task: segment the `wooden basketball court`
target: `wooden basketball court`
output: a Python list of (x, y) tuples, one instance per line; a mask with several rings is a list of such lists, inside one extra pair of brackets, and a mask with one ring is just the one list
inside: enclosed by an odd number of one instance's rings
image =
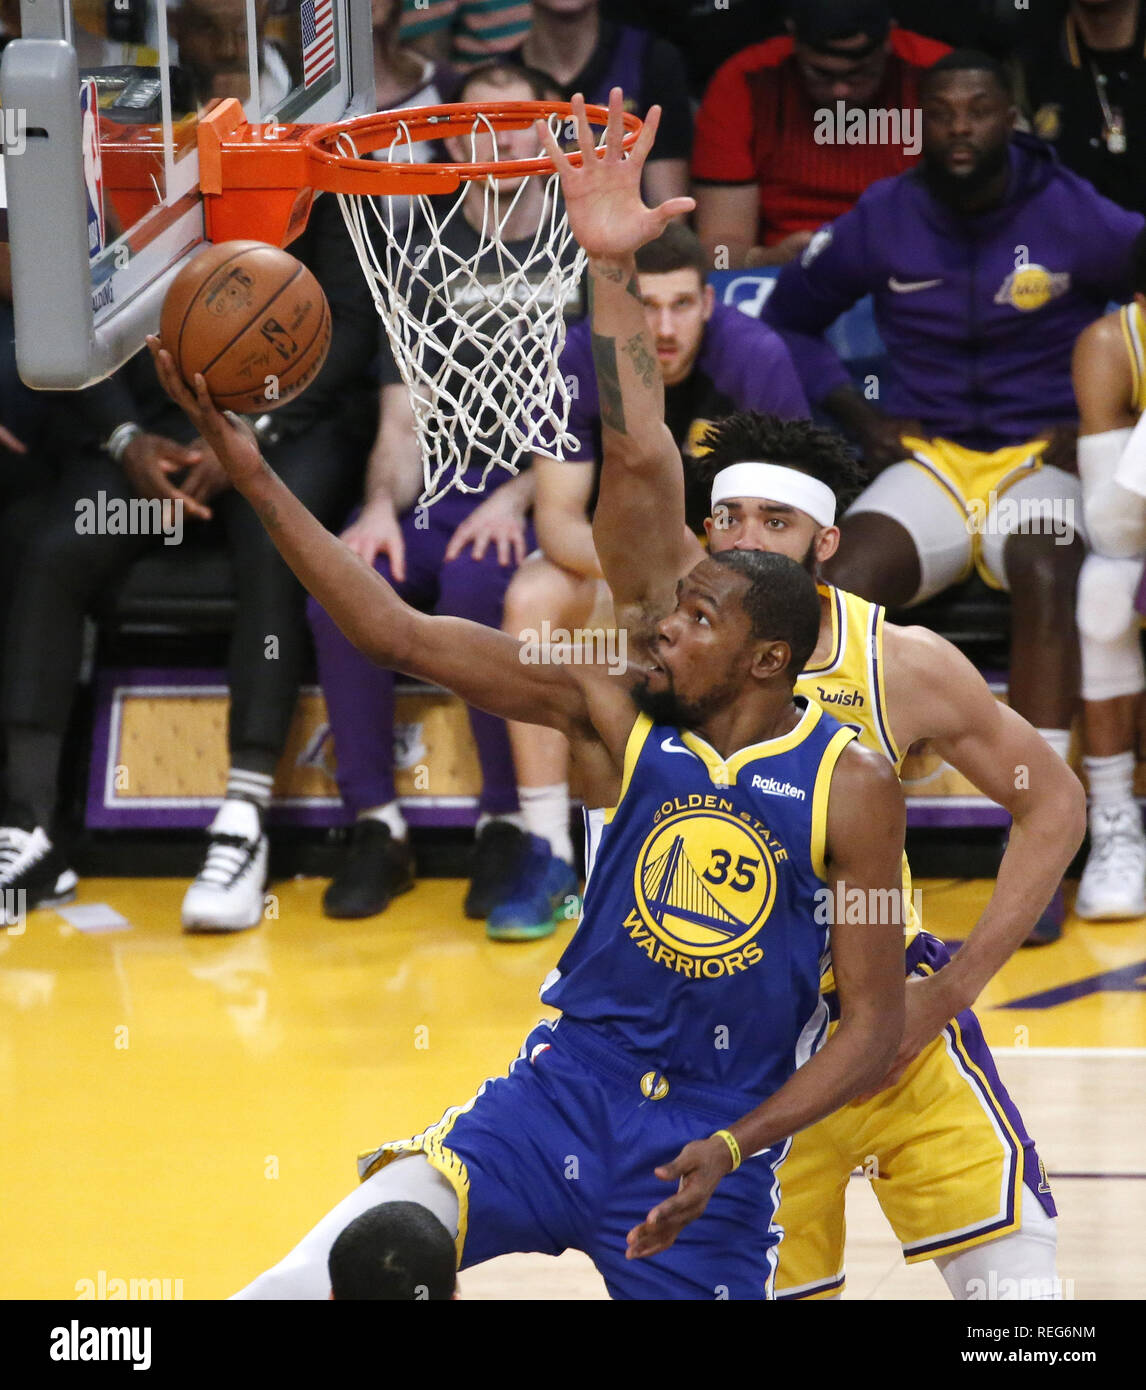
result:
[[(123, 923), (71, 922), (52, 910), (31, 914), (22, 933), (0, 933), (0, 1192), (1, 1298), (105, 1297), (123, 1285), (188, 1299), (223, 1299), (281, 1256), (356, 1182), (354, 1156), (379, 1142), (416, 1132), (505, 1068), (538, 1016), (537, 988), (568, 938), (568, 927), (547, 941), (524, 945), (488, 943), (481, 924), (463, 919), (461, 881), (425, 881), (379, 918), (360, 923), (328, 922), (320, 913), (321, 880), (272, 885), (271, 919), (256, 932), (212, 938), (183, 936), (178, 925), (182, 880), (85, 880), (80, 905), (106, 905)], [(1146, 922), (1101, 927), (1071, 919), (1061, 943), (1013, 958), (980, 1004), (985, 1031), (1049, 1169), (1060, 1210), (1059, 1274), (1078, 1299), (1146, 1298)], [(932, 1265), (905, 1266), (865, 1179), (854, 1176), (849, 1197), (849, 1299), (946, 1299), (948, 1291)], [(462, 1276), (465, 1298), (523, 1299), (603, 1298), (605, 1288), (586, 1258), (571, 1252), (560, 1258), (508, 1256)], [(988, 881), (924, 883), (927, 925), (948, 940), (960, 938), (987, 899)]]

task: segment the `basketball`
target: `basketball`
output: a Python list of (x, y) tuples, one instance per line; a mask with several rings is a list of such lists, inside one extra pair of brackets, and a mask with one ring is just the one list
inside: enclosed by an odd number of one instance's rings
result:
[(315, 379), (325, 360), (331, 340), (332, 318), (324, 292), (309, 269), (285, 251), (261, 242), (236, 240), (217, 244), (193, 259), (177, 276), (164, 299), (159, 336), (185, 382), (192, 385), (195, 374), (201, 372), (218, 407), (244, 413), (267, 412), (298, 395)]

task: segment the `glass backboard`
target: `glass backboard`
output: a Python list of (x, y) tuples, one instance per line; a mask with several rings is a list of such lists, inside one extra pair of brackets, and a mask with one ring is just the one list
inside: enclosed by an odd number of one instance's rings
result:
[(36, 388), (82, 387), (111, 373), (156, 329), (165, 287), (204, 242), (204, 217), (199, 185), (197, 134), (200, 117), (219, 98), (236, 97), (250, 123), (326, 122), (374, 109), (370, 0), (148, 0), (21, 0), (21, 37), (7, 44), (0, 67), (0, 99), (18, 367), (23, 381)]

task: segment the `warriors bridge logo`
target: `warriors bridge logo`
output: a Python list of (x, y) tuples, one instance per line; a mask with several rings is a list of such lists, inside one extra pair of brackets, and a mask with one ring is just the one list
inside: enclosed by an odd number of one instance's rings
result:
[[(665, 803), (638, 855), (634, 878), (636, 906), (623, 923), (633, 942), (657, 964), (692, 979), (715, 979), (748, 969), (763, 959), (763, 950), (755, 940), (773, 909), (777, 884), (777, 863), (787, 858), (787, 852), (763, 825), (745, 813), (737, 814), (725, 798), (695, 795)], [(709, 810), (708, 802), (720, 802)]]

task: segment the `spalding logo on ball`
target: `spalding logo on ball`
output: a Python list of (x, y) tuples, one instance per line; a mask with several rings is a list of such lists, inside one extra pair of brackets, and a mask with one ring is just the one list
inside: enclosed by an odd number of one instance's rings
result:
[(307, 267), (282, 249), (255, 241), (231, 241), (213, 246), (195, 258), (179, 273), (165, 296), (159, 334), (185, 383), (201, 372), (218, 407), (245, 413), (266, 412), (297, 396), (315, 379), (324, 362), (330, 345), (332, 326), (330, 309), (320, 285)]

